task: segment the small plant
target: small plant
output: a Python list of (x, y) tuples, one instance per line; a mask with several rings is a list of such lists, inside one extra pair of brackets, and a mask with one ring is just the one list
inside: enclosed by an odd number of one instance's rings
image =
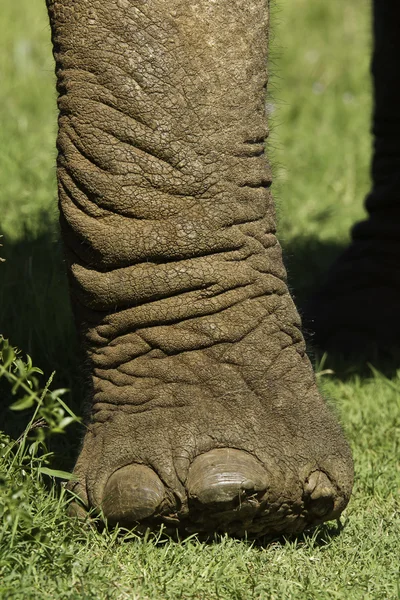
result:
[(20, 411), (33, 409), (33, 413), (22, 435), (8, 448), (13, 449), (15, 462), (24, 462), (38, 459), (41, 464), (39, 468), (40, 473), (69, 480), (73, 476), (68, 472), (53, 470), (42, 464), (48, 464), (51, 455), (46, 447), (46, 440), (51, 436), (64, 433), (67, 426), (74, 422), (81, 422), (80, 418), (76, 416), (61, 398), (68, 390), (63, 388), (54, 390), (49, 389), (55, 373), (53, 372), (45, 385), (41, 388), (40, 377), (44, 375), (40, 368), (33, 366), (31, 357), (27, 356), (23, 359), (20, 351), (10, 345), (8, 341), (0, 334), (0, 379), (3, 378), (10, 384), (12, 396), (21, 396), (9, 406), (12, 411)]
[(73, 474), (49, 468), (52, 453), (48, 451), (46, 443), (50, 436), (63, 433), (70, 423), (81, 421), (69, 408), (62, 399), (67, 389), (50, 390), (54, 372), (43, 387), (41, 383), (42, 370), (34, 366), (29, 356), (23, 358), (20, 351), (10, 345), (4, 337), (0, 335), (0, 378), (10, 385), (10, 395), (16, 397), (10, 408), (14, 411), (31, 410), (32, 414), (24, 431), (17, 440), (12, 440), (0, 431), (0, 568), (17, 564), (18, 554), (26, 545), (40, 554), (44, 558), (53, 559), (48, 550), (54, 527), (51, 523), (43, 520), (42, 515), (45, 506), (52, 502), (57, 508), (55, 519), (68, 500), (65, 488), (45, 490), (42, 484), (42, 475), (71, 480)]

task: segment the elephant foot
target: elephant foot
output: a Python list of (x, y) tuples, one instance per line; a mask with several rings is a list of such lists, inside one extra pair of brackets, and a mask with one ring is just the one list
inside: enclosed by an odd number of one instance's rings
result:
[[(141, 531), (163, 527), (172, 535), (176, 530), (181, 535), (195, 532), (200, 534), (227, 533), (234, 536), (251, 538), (297, 533), (311, 526), (339, 517), (350, 497), (353, 475), (351, 454), (339, 426), (318, 392), (310, 364), (302, 345), (288, 344), (281, 331), (268, 320), (260, 330), (254, 329), (238, 343), (169, 356), (158, 353), (135, 360), (135, 367), (119, 366), (117, 371), (96, 369), (92, 415), (75, 470), (76, 480), (71, 489), (82, 499), (81, 507), (70, 507), (75, 514), (82, 513), (82, 507), (98, 509), (110, 525), (116, 524)], [(258, 354), (257, 345), (266, 341), (274, 348), (273, 339), (280, 345), (277, 353)], [(105, 351), (108, 360), (111, 351), (109, 346)]]
[[(246, 452), (231, 448), (218, 448), (198, 456), (190, 466), (185, 486), (188, 500), (187, 510), (181, 512), (156, 473), (151, 469), (140, 464), (126, 466), (114, 472), (105, 485), (101, 506), (103, 514), (111, 526), (116, 524), (128, 528), (137, 527), (141, 530), (157, 527), (163, 524), (167, 531), (179, 530), (182, 534), (194, 532), (202, 534), (227, 533), (236, 537), (255, 537), (284, 533), (298, 533), (308, 526), (339, 517), (345, 503), (342, 492), (323, 471), (312, 471), (304, 481), (296, 500), (271, 502), (270, 489), (271, 480), (267, 471), (259, 461)], [(76, 503), (71, 508), (70, 513), (81, 518), (86, 514)]]
[(378, 240), (357, 240), (351, 244), (333, 265), (324, 284), (313, 295), (305, 308), (304, 321), (306, 326), (313, 334), (312, 343), (317, 348), (335, 355), (374, 362), (381, 359), (387, 360), (399, 355), (400, 322), (398, 316), (398, 309), (400, 301), (400, 278), (398, 242), (387, 240), (383, 242)]

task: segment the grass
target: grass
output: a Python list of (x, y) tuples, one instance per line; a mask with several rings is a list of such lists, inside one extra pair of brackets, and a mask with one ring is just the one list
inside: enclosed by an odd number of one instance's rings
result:
[[(138, 540), (133, 533), (99, 531), (79, 526), (65, 515), (66, 496), (64, 488), (39, 471), (46, 463), (38, 448), (29, 454), (30, 443), (18, 455), (9, 435), (16, 439), (24, 429), (28, 416), (6, 409), (13, 400), (9, 386), (3, 384), (0, 420), (5, 433), (0, 440), (0, 598), (225, 599), (391, 599), (400, 597), (398, 546), (400, 530), (399, 411), (400, 373), (387, 378), (372, 370), (368, 376), (353, 375), (351, 364), (345, 380), (328, 374), (318, 376), (325, 393), (334, 403), (354, 452), (356, 480), (353, 498), (342, 519), (340, 531), (335, 522), (295, 539), (255, 545), (225, 538), (206, 544), (191, 538), (179, 544), (156, 536)], [(317, 0), (281, 0), (273, 7), (272, 76), (269, 104), (273, 125), (269, 147), (274, 169), (281, 238), (288, 261), (290, 280), (297, 297), (302, 301), (347, 240), (350, 225), (363, 215), (362, 201), (369, 186), (368, 169), (370, 154), (369, 120), (371, 105), (368, 69), (370, 40), (369, 5), (363, 0), (322, 3)], [(4, 263), (0, 264), (0, 332), (33, 357), (48, 376), (56, 369), (53, 388), (71, 388), (67, 403), (79, 413), (81, 386), (75, 371), (79, 358), (67, 296), (67, 287), (58, 240), (54, 160), (55, 154), (56, 106), (49, 30), (43, 0), (22, 0), (0, 4), (0, 208)], [(68, 458), (72, 452), (65, 439), (76, 440), (76, 432), (68, 436), (58, 435), (56, 466), (64, 467), (60, 454)]]

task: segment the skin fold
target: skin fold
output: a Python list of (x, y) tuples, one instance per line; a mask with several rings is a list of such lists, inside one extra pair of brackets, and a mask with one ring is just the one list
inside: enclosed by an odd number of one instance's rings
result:
[(302, 531), (304, 527), (338, 517), (350, 498), (353, 479), (352, 456), (337, 421), (320, 396), (302, 335), (300, 318), (288, 291), (280, 246), (275, 235), (275, 210), (270, 190), (272, 174), (263, 148), (268, 134), (265, 111), (269, 9), (267, 0), (192, 0), (47, 0), (56, 65), (59, 117), (57, 170), (61, 227), (76, 323), (86, 352), (90, 375), (90, 419), (76, 467), (73, 489), (83, 502), (75, 510), (98, 508), (111, 523), (157, 527), (162, 523), (170, 530), (217, 532), (254, 536)]

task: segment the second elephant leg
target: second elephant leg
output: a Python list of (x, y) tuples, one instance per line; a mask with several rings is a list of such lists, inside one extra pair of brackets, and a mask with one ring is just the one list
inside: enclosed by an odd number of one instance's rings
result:
[(58, 177), (62, 227), (76, 319), (87, 353), (92, 385), (90, 421), (75, 471), (77, 479), (74, 489), (86, 507), (102, 508), (109, 521), (129, 525), (139, 522), (154, 526), (160, 522), (189, 531), (227, 531), (238, 535), (301, 531), (308, 525), (337, 517), (348, 502), (352, 484), (352, 463), (349, 448), (336, 421), (319, 394), (300, 330), (300, 320), (287, 289), (280, 247), (275, 236), (275, 219), (269, 166), (264, 153), (268, 4), (267, 0), (240, 1), (125, 0), (48, 0), (59, 91)]
[(397, 0), (373, 0), (374, 44), (372, 66), (374, 101), (373, 124), (374, 147), (371, 171), (373, 187), (366, 200), (368, 218), (354, 227), (352, 231), (352, 243), (330, 270), (326, 283), (314, 296), (306, 309), (307, 327), (315, 332), (315, 342), (320, 348), (345, 354), (350, 353), (372, 359), (399, 353), (400, 328), (398, 314), (400, 302), (400, 107), (400, 5)]

